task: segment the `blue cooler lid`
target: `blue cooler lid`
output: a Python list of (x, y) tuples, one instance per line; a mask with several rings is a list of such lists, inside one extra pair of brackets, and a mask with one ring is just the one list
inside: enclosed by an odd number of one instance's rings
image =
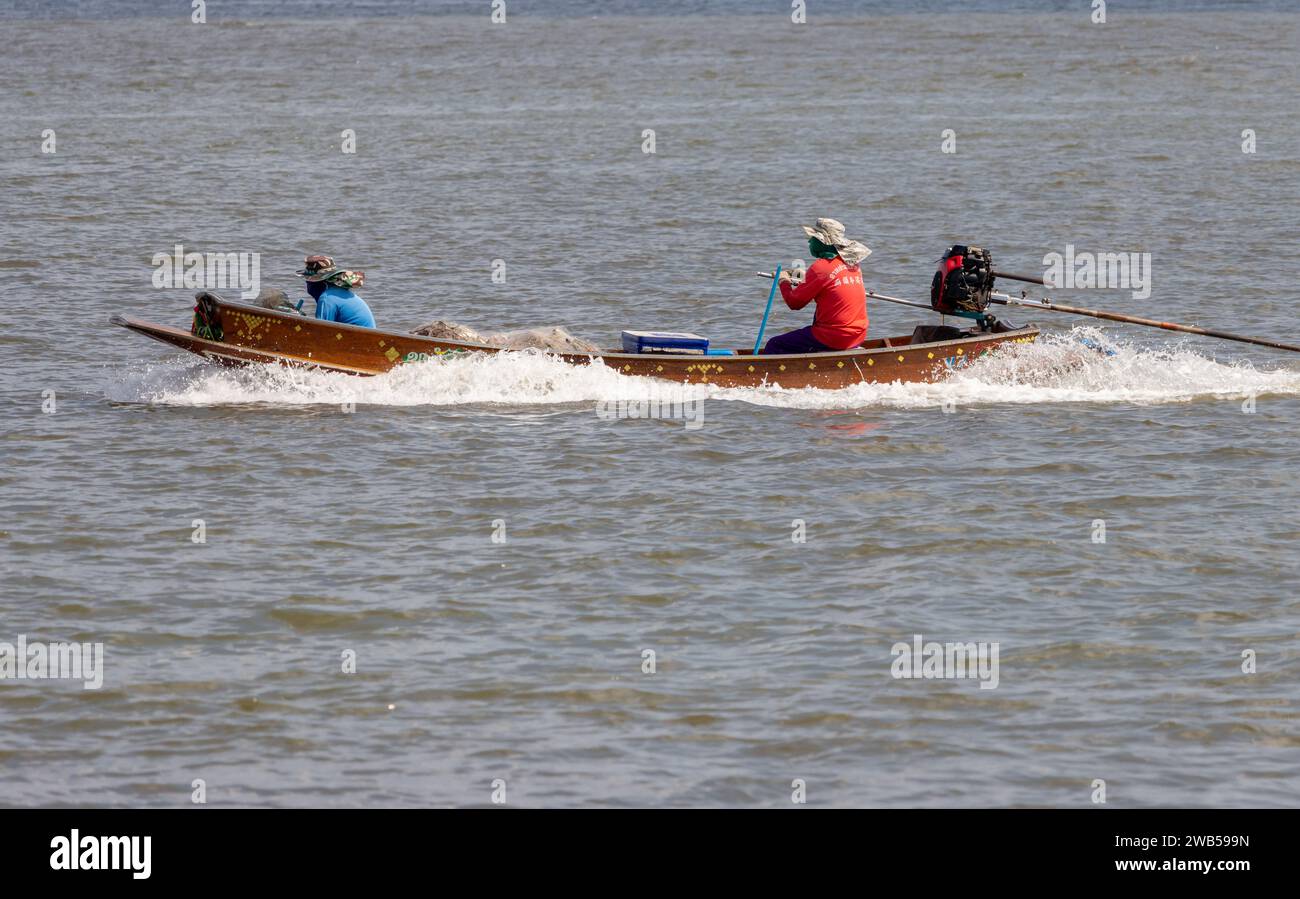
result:
[(678, 350), (702, 354), (708, 351), (708, 338), (685, 332), (629, 331), (624, 330), (621, 335), (624, 352), (639, 353), (648, 350)]

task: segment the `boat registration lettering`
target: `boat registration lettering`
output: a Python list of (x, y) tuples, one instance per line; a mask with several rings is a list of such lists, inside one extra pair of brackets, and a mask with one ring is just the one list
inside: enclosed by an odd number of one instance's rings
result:
[[(952, 371), (966, 367), (972, 360), (972, 356), (963, 355), (944, 357), (942, 361), (945, 367), (948, 371)], [(984, 349), (974, 358), (981, 358), (989, 353), (990, 349)]]
[(417, 352), (409, 352), (402, 357), (401, 363), (411, 363), (424, 362), (444, 356), (457, 355), (465, 353), (466, 351), (457, 349), (443, 350), (439, 349), (431, 353)]

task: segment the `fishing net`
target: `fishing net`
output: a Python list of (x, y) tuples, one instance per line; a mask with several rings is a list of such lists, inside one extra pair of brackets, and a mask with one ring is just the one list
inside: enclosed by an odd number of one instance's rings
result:
[(290, 302), (286, 292), (280, 289), (265, 288), (260, 291), (254, 302), (257, 305), (280, 312), (301, 312), (301, 302), (296, 306)]
[(534, 349), (560, 353), (587, 354), (602, 352), (597, 345), (572, 334), (562, 327), (544, 327), (496, 333), (481, 333), (470, 327), (452, 322), (437, 320), (413, 329), (412, 334), (460, 342), (476, 343), (513, 350)]
[(412, 329), (411, 334), (461, 342), (480, 343), (484, 342), (481, 335), (473, 329), (456, 323), (440, 320), (436, 320)]

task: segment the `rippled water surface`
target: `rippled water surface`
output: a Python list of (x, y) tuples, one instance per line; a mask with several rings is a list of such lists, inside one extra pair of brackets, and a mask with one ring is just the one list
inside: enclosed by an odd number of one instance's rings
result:
[[(598, 418), (597, 402), (648, 398), (655, 385), (533, 354), (427, 363), (368, 380), (310, 372), (221, 369), (107, 325), (114, 311), (185, 326), (191, 294), (151, 288), (155, 252), (260, 251), (263, 285), (299, 290), (291, 272), (307, 252), (329, 252), (368, 274), (365, 295), (386, 327), (444, 318), (491, 330), (558, 324), (610, 346), (622, 328), (692, 329), (733, 347), (753, 340), (767, 292), (753, 273), (806, 251), (798, 224), (832, 214), (875, 250), (865, 269), (873, 289), (923, 300), (935, 258), (954, 240), (984, 244), (1008, 270), (1037, 271), (1044, 253), (1066, 247), (1152, 253), (1154, 293), (1062, 292), (1061, 301), (1295, 341), (1295, 236), (1300, 137), (1295, 94), (1300, 15), (1240, 6), (1178, 15), (1114, 4), (1104, 27), (1071, 7), (956, 16), (809, 3), (809, 24), (792, 25), (785, 4), (708, 8), (703, 15), (591, 15), (519, 4), (502, 26), (477, 13), (411, 17), (394, 4), (307, 11), (212, 3), (205, 26), (145, 4), (82, 7), (43, 22), (31, 3), (9, 8), (0, 67), (0, 275), (5, 283), (0, 490), (0, 639), (103, 641), (105, 686), (31, 680), (0, 682), (0, 803), (185, 806), (195, 777), (206, 780), (210, 805), (485, 805), (499, 777), (513, 806), (787, 805), (797, 777), (814, 805), (1089, 805), (1098, 778), (1111, 805), (1295, 805), (1300, 791), (1297, 568), (1300, 363), (1286, 353), (1085, 320), (1039, 320), (1048, 336), (934, 385), (865, 385), (835, 392), (693, 387), (704, 423)], [(892, 644), (933, 640), (998, 642), (1000, 683), (891, 678)], [(910, 333), (924, 312), (872, 303), (873, 334)], [(800, 327), (810, 315), (780, 309), (773, 329)], [(340, 153), (342, 130), (356, 132), (357, 153)], [(506, 284), (492, 283), (492, 260), (506, 260)], [(1080, 350), (1082, 335), (1113, 354)]]

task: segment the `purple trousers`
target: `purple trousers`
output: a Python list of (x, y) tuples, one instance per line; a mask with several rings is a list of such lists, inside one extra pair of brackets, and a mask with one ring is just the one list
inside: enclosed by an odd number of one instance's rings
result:
[(834, 352), (832, 348), (826, 346), (814, 338), (812, 334), (812, 325), (772, 337), (765, 345), (763, 349), (763, 354), (793, 354), (823, 352)]

